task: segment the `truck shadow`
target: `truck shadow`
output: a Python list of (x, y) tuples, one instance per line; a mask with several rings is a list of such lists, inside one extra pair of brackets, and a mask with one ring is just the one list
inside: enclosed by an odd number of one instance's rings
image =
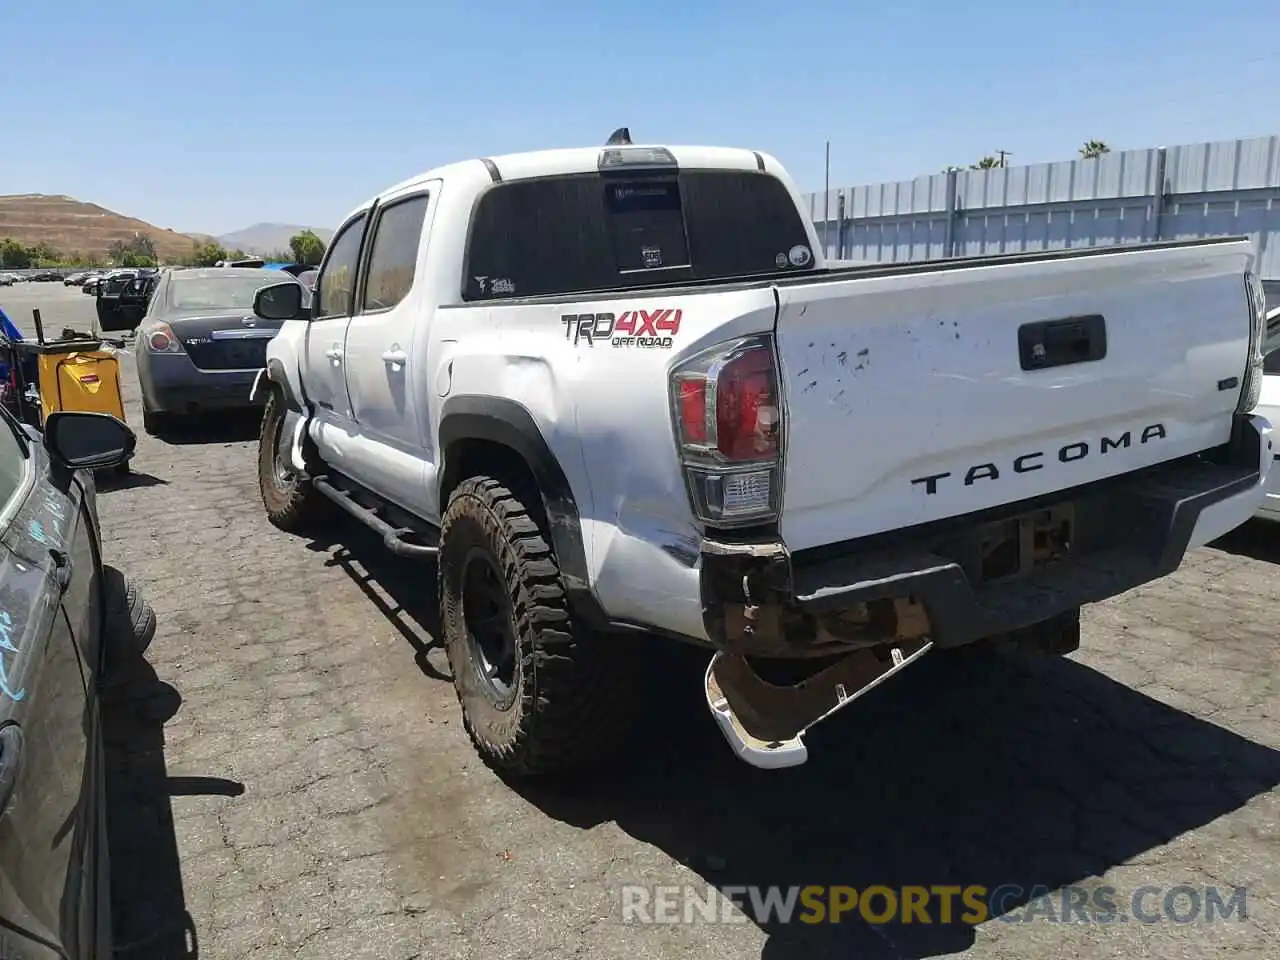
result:
[(1220, 549), (1236, 555), (1272, 564), (1280, 564), (1280, 524), (1264, 520), (1254, 519), (1235, 529), (1207, 546), (1211, 548)]
[[(618, 760), (562, 785), (514, 782), (509, 785), (548, 816), (584, 830), (609, 821), (698, 874), (699, 888), (839, 886), (986, 887), (1004, 920), (1017, 922), (1023, 906), (1046, 893), (1079, 884), (1237, 809), (1280, 784), (1280, 753), (1155, 700), (1069, 658), (961, 652), (932, 655), (809, 734), (810, 761), (800, 768), (771, 772), (754, 770), (734, 758), (707, 714), (700, 689), (707, 653), (657, 640), (645, 668), (653, 705)], [(439, 634), (434, 566), (392, 557), (374, 534), (344, 518), (329, 538), (309, 544), (345, 570), (411, 644), (418, 667), (433, 678), (449, 681), (433, 637)], [(975, 928), (957, 919), (966, 910), (957, 897), (953, 922), (943, 923), (934, 900), (933, 923), (868, 925), (849, 913), (840, 924), (753, 919), (767, 937), (762, 960), (913, 960), (965, 951), (975, 942)], [(673, 871), (629, 877), (629, 882), (659, 886), (682, 882)], [(1123, 911), (1133, 890), (1116, 890), (1115, 903)]]
[[(665, 673), (670, 680), (622, 765), (571, 790), (513, 785), (550, 816), (584, 829), (610, 820), (639, 841), (656, 846), (716, 887), (840, 885), (856, 888), (955, 885), (1002, 889), (992, 912), (1016, 921), (1018, 908), (1046, 893), (1077, 884), (1222, 816), (1280, 784), (1280, 753), (1162, 704), (1069, 659), (963, 653), (928, 658), (808, 735), (810, 761), (799, 769), (757, 771), (734, 759), (707, 716), (699, 694), (704, 655)], [(952, 923), (941, 923), (936, 899), (931, 923), (866, 924), (852, 910), (840, 924), (752, 919), (769, 936), (762, 955), (769, 960), (930, 957), (963, 951), (974, 943), (974, 927), (957, 919), (965, 909), (957, 895)], [(678, 882), (668, 875), (634, 877), (634, 883), (663, 885)], [(1133, 891), (1119, 890), (1114, 899), (1123, 911)]]
[(141, 660), (124, 668), (109, 681), (102, 698), (108, 828), (111, 850), (111, 897), (116, 956), (147, 960), (195, 960), (200, 954), (195, 926), (186, 904), (171, 805), (172, 796), (207, 795), (238, 796), (244, 789), (242, 784), (212, 777), (168, 777), (164, 752), (164, 726), (176, 713), (183, 700), (175, 688), (159, 680), (150, 664)]
[(400, 632), (413, 651), (415, 664), (429, 678), (451, 683), (452, 679), (447, 670), (447, 660), (437, 639), (440, 635), (436, 582), (437, 570), (434, 562), (402, 559), (388, 552), (377, 535), (356, 521), (344, 517), (334, 524), (333, 536), (313, 540), (307, 545), (310, 550), (329, 554), (324, 565), (339, 567), (353, 580), (379, 612)]

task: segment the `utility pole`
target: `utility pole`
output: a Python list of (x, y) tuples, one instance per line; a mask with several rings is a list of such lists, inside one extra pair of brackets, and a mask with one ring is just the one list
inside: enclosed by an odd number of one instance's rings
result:
[(999, 150), (997, 151), (999, 158), (999, 166), (1002, 168), (1007, 167), (1006, 158), (1012, 156), (1012, 152), (1004, 150)]

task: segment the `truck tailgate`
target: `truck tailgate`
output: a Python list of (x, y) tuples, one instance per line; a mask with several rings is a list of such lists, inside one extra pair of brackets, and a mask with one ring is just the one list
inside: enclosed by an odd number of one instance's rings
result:
[(782, 535), (790, 550), (799, 550), (970, 513), (1133, 471), (1228, 442), (1248, 356), (1250, 310), (1243, 278), (1252, 261), (1252, 244), (1240, 241), (1080, 254), (1074, 257), (967, 266), (960, 264), (780, 286), (776, 336), (787, 415)]

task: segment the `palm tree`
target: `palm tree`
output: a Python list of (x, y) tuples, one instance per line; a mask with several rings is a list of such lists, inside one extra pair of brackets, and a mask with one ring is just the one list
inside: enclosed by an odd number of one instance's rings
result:
[(1002, 165), (996, 157), (988, 155), (983, 157), (977, 164), (971, 165), (970, 169), (982, 170), (998, 168)]
[(1105, 142), (1097, 140), (1090, 140), (1085, 142), (1079, 151), (1081, 158), (1086, 159), (1095, 159), (1103, 155), (1111, 152), (1111, 149)]

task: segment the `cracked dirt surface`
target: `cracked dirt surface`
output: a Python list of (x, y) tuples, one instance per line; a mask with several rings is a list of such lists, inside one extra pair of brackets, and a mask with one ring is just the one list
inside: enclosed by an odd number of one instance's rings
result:
[[(769, 775), (732, 759), (698, 701), (701, 661), (673, 655), (651, 717), (626, 764), (603, 770), (577, 791), (507, 787), (477, 760), (462, 730), (443, 655), (430, 648), (434, 570), (384, 555), (373, 536), (341, 524), (331, 545), (286, 536), (265, 523), (255, 486), (253, 426), (225, 420), (187, 443), (140, 436), (134, 484), (101, 492), (107, 558), (144, 584), (161, 624), (147, 662), (110, 693), (108, 713), (117, 936), (140, 958), (228, 958), (609, 958), (760, 957), (776, 960), (933, 957), (1080, 958), (1280, 957), (1280, 695), (1277, 691), (1280, 531), (1253, 527), (1191, 557), (1178, 574), (1086, 611), (1083, 650), (1059, 660), (965, 656), (925, 660), (811, 735), (809, 765)], [(1007, 917), (980, 925), (623, 924), (619, 891), (624, 884), (946, 885), (1113, 886), (1122, 905), (1143, 886), (1248, 886), (1247, 919), (1185, 924), (1022, 922), (1022, 899)], [(47, 322), (88, 324), (88, 298), (60, 289), (40, 292)], [(141, 427), (131, 365), (125, 363), (131, 422)]]

